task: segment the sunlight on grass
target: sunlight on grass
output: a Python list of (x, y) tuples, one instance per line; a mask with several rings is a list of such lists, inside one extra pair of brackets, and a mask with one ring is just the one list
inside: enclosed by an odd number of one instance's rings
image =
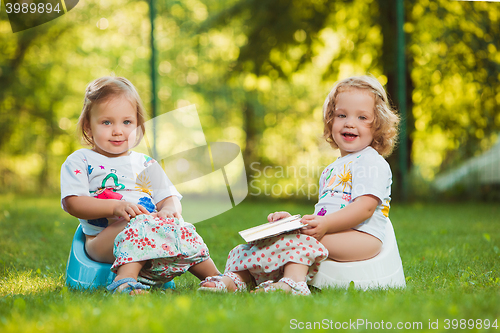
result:
[(40, 270), (34, 272), (30, 270), (28, 271), (9, 271), (6, 276), (1, 278), (0, 289), (0, 295), (23, 295), (39, 293), (57, 289), (64, 286), (64, 279), (61, 275), (59, 278), (43, 275)]

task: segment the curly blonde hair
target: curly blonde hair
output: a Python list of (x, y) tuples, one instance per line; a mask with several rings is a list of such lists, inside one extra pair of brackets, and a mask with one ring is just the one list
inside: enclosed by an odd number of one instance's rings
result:
[(84, 143), (88, 144), (94, 147), (94, 142), (92, 137), (88, 135), (87, 130), (90, 123), (90, 114), (93, 107), (102, 103), (106, 102), (115, 97), (125, 97), (133, 104), (134, 104), (137, 110), (137, 116), (138, 126), (143, 131), (138, 131), (135, 146), (141, 141), (145, 130), (146, 113), (140, 97), (133, 84), (125, 78), (121, 77), (116, 77), (106, 76), (97, 79), (91, 82), (86, 89), (83, 108), (79, 118), (77, 127), (81, 133)]
[(375, 99), (374, 120), (372, 124), (373, 132), (373, 140), (370, 146), (374, 148), (379, 154), (385, 157), (389, 156), (392, 152), (397, 142), (398, 127), (400, 119), (391, 106), (386, 92), (377, 79), (371, 76), (365, 75), (351, 77), (337, 82), (326, 98), (323, 107), (323, 111), (324, 131), (323, 136), (330, 145), (335, 149), (339, 148), (333, 138), (332, 127), (334, 119), (334, 113), (336, 105), (336, 98), (341, 93), (353, 89), (358, 89), (367, 91), (372, 93)]

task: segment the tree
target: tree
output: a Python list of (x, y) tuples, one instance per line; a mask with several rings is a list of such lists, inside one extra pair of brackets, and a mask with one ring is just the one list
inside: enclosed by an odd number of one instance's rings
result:
[[(285, 0), (264, 2), (255, 0), (247, 0), (238, 2), (206, 22), (204, 26), (219, 26), (227, 24), (233, 20), (240, 20), (247, 38), (247, 44), (240, 48), (240, 53), (235, 65), (235, 73), (246, 71), (259, 76), (279, 77), (290, 80), (292, 76), (319, 55), (317, 42), (326, 28), (343, 37), (326, 42), (338, 43), (338, 51), (329, 64), (325, 67), (321, 77), (325, 81), (334, 81), (342, 76), (341, 69), (342, 65), (349, 61), (357, 63), (367, 72), (383, 72), (390, 97), (396, 97), (396, 43), (395, 0), (365, 1), (297, 1)], [(255, 115), (251, 107), (244, 108), (247, 133), (247, 147), (255, 147), (259, 131), (253, 128)], [(397, 159), (393, 158), (393, 168), (398, 172)], [(290, 56), (292, 52), (299, 55), (294, 57)], [(409, 90), (413, 86), (408, 83)], [(411, 99), (404, 102), (411, 103)]]
[[(113, 6), (102, 8), (94, 4), (72, 11), (58, 19), (37, 27), (14, 34), (7, 30), (0, 35), (2, 46), (0, 50), (0, 125), (0, 184), (3, 190), (32, 191), (53, 191), (59, 189), (59, 169), (66, 156), (79, 146), (76, 125), (82, 105), (85, 86), (96, 77), (113, 74), (113, 70), (130, 78), (147, 97), (149, 81), (144, 69), (148, 67), (148, 62), (140, 51), (138, 57), (125, 59), (132, 52), (135, 56), (137, 48), (141, 50), (142, 44), (148, 45), (148, 32), (138, 28), (148, 16), (144, 15), (142, 20), (133, 20), (127, 15), (134, 16), (142, 11), (147, 14), (147, 4), (132, 1), (125, 4), (121, 1), (118, 12)], [(109, 22), (105, 17), (118, 24), (108, 28)], [(2, 24), (2, 29), (9, 29), (8, 24)], [(100, 18), (96, 25), (95, 16)]]
[(431, 180), (436, 173), (461, 163), (465, 160), (486, 150), (497, 140), (500, 127), (500, 117), (498, 111), (500, 100), (500, 86), (499, 81), (500, 59), (498, 50), (500, 31), (499, 17), (500, 4), (489, 2), (477, 2), (419, 1), (413, 4), (410, 14), (410, 23), (407, 28), (411, 36), (409, 51), (413, 60), (411, 71), (411, 75), (414, 86), (412, 97), (414, 104), (413, 113), (415, 118), (414, 145), (413, 161), (418, 164), (425, 179)]
[[(407, 53), (407, 96), (408, 150), (412, 158), (409, 165), (417, 164), (417, 171), (427, 180), (431, 180), (435, 173), (488, 148), (496, 140), (500, 122), (497, 111), (499, 98), (498, 69), (499, 4), (486, 2), (480, 3), (419, 0), (405, 3), (406, 9), (405, 30), (408, 34)], [(204, 26), (222, 26), (238, 19), (247, 38), (246, 46), (242, 47), (234, 68), (244, 72), (250, 72), (257, 76), (282, 77), (289, 80), (295, 73), (309, 64), (318, 56), (317, 42), (322, 33), (329, 29), (342, 36), (341, 40), (332, 39), (331, 43), (337, 43), (339, 51), (323, 72), (323, 81), (334, 80), (342, 75), (342, 66), (349, 61), (360, 64), (368, 72), (379, 70), (383, 74), (382, 81), (394, 101), (396, 96), (395, 62), (396, 39), (395, 0), (361, 1), (292, 1), (286, 0), (267, 2), (247, 0), (237, 2), (206, 22)], [(390, 158), (393, 169), (398, 173), (397, 155)], [(246, 141), (255, 141), (259, 131), (253, 130)], [(381, 34), (381, 39), (374, 38), (373, 30)], [(397, 107), (402, 101), (395, 101)]]

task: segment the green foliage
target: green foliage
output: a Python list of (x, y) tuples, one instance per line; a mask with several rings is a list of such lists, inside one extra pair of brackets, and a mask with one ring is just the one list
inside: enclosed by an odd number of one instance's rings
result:
[[(87, 83), (99, 76), (116, 74), (126, 76), (142, 91), (147, 91), (149, 84), (147, 73), (148, 59), (148, 29), (139, 29), (148, 18), (136, 20), (131, 17), (140, 14), (147, 14), (148, 6), (142, 2), (120, 2), (122, 10), (115, 11), (112, 6), (100, 7), (91, 2), (83, 10), (79, 8), (50, 23), (15, 34), (10, 33), (10, 28), (5, 17), (0, 17), (1, 44), (8, 46), (0, 48), (0, 114), (2, 118), (0, 130), (0, 184), (3, 192), (8, 189), (29, 192), (58, 192), (60, 166), (68, 154), (79, 147), (76, 124), (82, 106), (83, 94)], [(108, 34), (104, 33), (107, 28), (104, 16), (116, 23)]]
[[(234, 20), (238, 20), (243, 27), (243, 32), (247, 38), (247, 43), (241, 47), (235, 70), (240, 71), (250, 71), (258, 75), (274, 76), (279, 75), (288, 77), (304, 63), (312, 60), (312, 46), (330, 13), (329, 1), (320, 1), (312, 2), (308, 1), (292, 2), (286, 0), (266, 2), (250, 0), (237, 2), (233, 5), (223, 10), (205, 23), (204, 26), (213, 27), (224, 26)], [(278, 53), (291, 56), (293, 52), (295, 56), (290, 57), (283, 62)]]
[[(198, 280), (188, 273), (176, 279), (177, 289), (173, 292), (155, 291), (142, 297), (129, 297), (125, 295), (111, 295), (102, 290), (83, 292), (68, 289), (64, 284), (65, 264), (77, 221), (60, 209), (58, 197), (26, 198), (12, 195), (0, 197), (0, 319), (0, 332), (94, 332), (96, 328), (108, 332), (166, 332), (198, 331), (203, 332), (263, 332), (292, 331), (294, 323), (350, 322), (360, 319), (374, 323), (421, 322), (423, 330), (428, 330), (429, 321), (439, 321), (439, 332), (444, 332), (444, 319), (500, 319), (498, 288), (500, 284), (499, 265), (498, 208), (495, 204), (437, 205), (395, 205), (391, 210), (391, 219), (394, 225), (407, 282), (407, 289), (366, 291), (335, 289), (314, 291), (312, 297), (307, 298), (281, 294), (200, 294), (196, 292)], [(223, 269), (228, 251), (242, 241), (236, 231), (260, 223), (271, 211), (282, 210), (303, 214), (312, 212), (312, 205), (297, 205), (286, 202), (245, 202), (226, 213), (195, 225), (209, 247), (211, 255), (219, 269)], [(364, 325), (360, 330), (369, 331)]]
[(436, 172), (456, 165), (468, 158), (488, 149), (495, 143), (500, 126), (500, 117), (498, 111), (500, 100), (500, 55), (497, 41), (500, 34), (500, 4), (488, 2), (457, 2), (441, 1), (433, 2), (424, 0), (415, 2), (411, 9), (408, 22), (405, 27), (410, 37), (409, 51), (413, 60), (411, 76), (414, 84), (412, 96), (414, 104), (415, 131), (413, 135), (413, 161), (426, 179), (432, 179)]
[[(322, 126), (321, 105), (336, 79), (356, 74), (371, 73), (392, 91), (394, 86), (394, 35), (392, 11), (394, 0), (310, 1), (191, 0), (156, 2), (155, 39), (158, 55), (157, 61), (159, 114), (191, 104), (196, 105), (207, 141), (228, 141), (236, 143), (243, 149), (247, 172), (253, 176), (267, 167), (292, 167), (309, 169), (307, 177), (285, 177), (267, 180), (272, 184), (293, 184), (293, 192), (300, 195), (301, 186), (316, 183), (315, 170), (329, 164), (337, 156), (321, 138)], [(150, 28), (148, 3), (144, 1), (91, 1), (80, 4), (67, 14), (46, 24), (12, 35), (4, 10), (0, 15), (0, 191), (57, 192), (59, 187), (59, 168), (66, 156), (80, 146), (76, 125), (86, 84), (101, 75), (123, 75), (135, 84), (148, 108), (152, 96), (150, 80)], [(490, 2), (459, 2), (419, 0), (405, 3), (406, 12), (407, 54), (412, 104), (409, 119), (413, 174), (429, 182), (437, 172), (489, 148), (497, 138), (500, 122), (497, 110), (500, 96), (498, 71), (500, 60), (495, 37), (499, 35), (499, 4)], [(391, 162), (396, 175), (398, 171), (394, 158)]]

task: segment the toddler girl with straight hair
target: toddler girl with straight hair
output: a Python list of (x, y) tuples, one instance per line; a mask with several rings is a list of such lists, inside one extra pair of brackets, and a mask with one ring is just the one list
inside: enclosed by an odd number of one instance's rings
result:
[(181, 196), (157, 162), (149, 156), (131, 151), (141, 140), (144, 132), (145, 112), (140, 98), (135, 88), (127, 79), (119, 77), (102, 77), (89, 84), (86, 90), (83, 109), (78, 123), (83, 140), (93, 148), (77, 150), (68, 157), (61, 168), (61, 204), (65, 211), (78, 218), (86, 238), (85, 250), (92, 259), (99, 262), (113, 263), (112, 269), (117, 275), (113, 283), (108, 286), (108, 290), (137, 294), (142, 293), (153, 284), (167, 282), (189, 270), (200, 279), (220, 273), (209, 256), (209, 250), (191, 223), (184, 222), (181, 216)]
[[(301, 295), (311, 294), (306, 284), (316, 273), (320, 262), (327, 257), (337, 261), (357, 261), (372, 258), (380, 252), (384, 239), (391, 198), (392, 172), (384, 157), (390, 155), (395, 144), (399, 119), (392, 109), (385, 91), (380, 83), (371, 76), (349, 77), (337, 83), (327, 97), (323, 107), (324, 137), (334, 149), (339, 149), (341, 155), (323, 171), (320, 180), (319, 198), (313, 215), (305, 215), (301, 220), (306, 226), (298, 232), (289, 233), (238, 246), (229, 253), (223, 277), (210, 277), (201, 283), (201, 290), (222, 291), (243, 291), (248, 283), (255, 283), (258, 291), (268, 292), (280, 289)], [(270, 223), (292, 215), (289, 212), (275, 212), (268, 215)]]

